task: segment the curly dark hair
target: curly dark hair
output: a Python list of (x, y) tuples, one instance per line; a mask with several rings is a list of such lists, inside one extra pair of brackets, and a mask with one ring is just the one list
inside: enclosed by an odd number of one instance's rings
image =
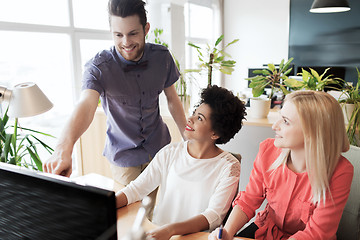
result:
[(211, 116), (210, 116), (212, 128), (219, 137), (215, 143), (218, 144), (222, 144), (226, 143), (240, 130), (242, 126), (242, 122), (246, 115), (246, 108), (244, 104), (238, 97), (234, 96), (232, 92), (224, 88), (213, 85), (206, 88), (202, 90), (201, 94), (201, 98), (198, 106), (203, 103), (209, 105), (211, 109)]
[(144, 29), (147, 22), (147, 19), (145, 7), (145, 3), (141, 0), (109, 0), (108, 5), (109, 21), (110, 23), (110, 16), (118, 16), (123, 18), (134, 15), (138, 15), (140, 19), (140, 23), (141, 23)]

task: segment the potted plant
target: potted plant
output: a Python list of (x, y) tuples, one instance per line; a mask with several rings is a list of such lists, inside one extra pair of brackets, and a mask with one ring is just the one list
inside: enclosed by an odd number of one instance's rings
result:
[(179, 96), (184, 108), (185, 113), (188, 113), (190, 108), (190, 97), (187, 92), (187, 83), (190, 82), (193, 77), (191, 74), (192, 73), (198, 73), (201, 71), (198, 69), (186, 69), (182, 70), (180, 64), (176, 58), (174, 57), (175, 62), (177, 67), (180, 72), (180, 76), (178, 81), (175, 83), (175, 87), (178, 95)]
[[(302, 89), (306, 90), (323, 91), (325, 87), (329, 85), (330, 84), (339, 84), (337, 83), (344, 81), (341, 79), (337, 78), (333, 78), (333, 75), (329, 75), (325, 76), (327, 72), (330, 68), (327, 68), (321, 75), (313, 69), (309, 67), (310, 71), (304, 70), (306, 69), (302, 69), (302, 73), (298, 73), (303, 77), (301, 81), (295, 79), (289, 78), (284, 81), (285, 85), (289, 87), (294, 90), (298, 90)], [(335, 86), (334, 89), (336, 89)]]
[[(283, 58), (277, 69), (277, 67), (272, 63), (268, 64), (266, 68), (259, 70), (255, 70), (252, 72), (259, 75), (253, 76), (255, 77), (246, 78), (246, 80), (250, 81), (249, 87), (253, 89), (252, 90), (253, 98), (250, 98), (250, 102), (251, 114), (254, 118), (263, 118), (267, 116), (269, 112), (271, 104), (271, 99), (273, 98), (275, 91), (281, 91), (285, 95), (289, 92), (286, 88), (285, 82), (288, 78), (288, 76), (292, 70), (292, 68), (289, 68), (293, 58), (288, 59), (286, 62)], [(265, 87), (268, 86), (271, 88), (270, 93), (268, 97), (264, 99), (259, 97), (264, 93)]]
[[(42, 171), (42, 162), (39, 156), (37, 146), (39, 145), (49, 152), (50, 156), (53, 151), (53, 149), (46, 144), (37, 137), (33, 133), (52, 137), (54, 136), (26, 128), (20, 128), (26, 134), (19, 134), (18, 132), (19, 128), (18, 124), (18, 120), (19, 119), (15, 118), (15, 122), (13, 126), (8, 126), (9, 118), (7, 114), (8, 110), (6, 110), (4, 114), (0, 119), (0, 161), (3, 162), (15, 165), (22, 166), (36, 170)], [(13, 127), (13, 133), (8, 133), (7, 130)]]
[(229, 46), (239, 41), (239, 39), (236, 39), (227, 44), (224, 48), (220, 49), (218, 48), (224, 37), (222, 34), (216, 41), (212, 48), (208, 43), (206, 49), (202, 49), (202, 48), (190, 42), (189, 41), (188, 45), (196, 49), (198, 54), (198, 58), (200, 62), (198, 67), (199, 67), (198, 71), (205, 71), (207, 74), (208, 86), (212, 86), (212, 77), (213, 69), (219, 70), (221, 72), (230, 76), (234, 70), (234, 68), (236, 61), (226, 58), (232, 58), (229, 54), (224, 51)]
[(342, 94), (339, 99), (340, 104), (343, 106), (344, 115), (347, 123), (347, 133), (350, 143), (351, 144), (360, 147), (359, 128), (360, 130), (360, 72), (356, 67), (358, 77), (356, 85), (354, 87), (352, 83), (345, 82), (342, 90)]

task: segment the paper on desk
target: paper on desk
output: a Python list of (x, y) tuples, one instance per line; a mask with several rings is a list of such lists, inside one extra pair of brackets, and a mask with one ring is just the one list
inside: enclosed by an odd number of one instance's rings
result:
[(88, 185), (104, 189), (111, 191), (113, 191), (114, 186), (114, 182), (113, 179), (103, 176), (99, 174), (94, 173), (90, 173), (83, 176), (79, 176), (72, 179), (72, 181), (78, 184), (84, 185)]

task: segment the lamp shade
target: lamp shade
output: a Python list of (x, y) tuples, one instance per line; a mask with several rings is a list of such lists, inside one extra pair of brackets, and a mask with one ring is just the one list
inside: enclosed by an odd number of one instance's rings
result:
[(347, 0), (315, 0), (312, 5), (310, 12), (315, 13), (326, 13), (343, 12), (348, 11), (351, 9)]
[(14, 86), (9, 102), (9, 106), (8, 115), (11, 117), (17, 117), (15, 118), (24, 117), (28, 117), (37, 115), (45, 112), (51, 109), (54, 106), (36, 84), (31, 82), (23, 83)]

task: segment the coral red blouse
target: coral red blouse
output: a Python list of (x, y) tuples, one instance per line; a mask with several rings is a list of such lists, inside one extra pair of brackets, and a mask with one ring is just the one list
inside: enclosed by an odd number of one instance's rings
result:
[(323, 202), (315, 204), (312, 203), (312, 191), (307, 173), (296, 173), (292, 171), (286, 166), (269, 171), (270, 166), (277, 158), (282, 150), (274, 146), (274, 139), (267, 139), (260, 144), (259, 152), (256, 158), (249, 182), (245, 191), (240, 192), (234, 201), (232, 205), (238, 205), (250, 219), (255, 215), (255, 210), (259, 208), (265, 199), (269, 202), (264, 210), (258, 213), (255, 220), (255, 224), (259, 227), (255, 234), (255, 239), (286, 239), (290, 237), (297, 239), (336, 239), (336, 233), (342, 213), (349, 195), (353, 173), (353, 166), (345, 157), (341, 157), (330, 181), (330, 189), (332, 198), (328, 197), (324, 206)]

